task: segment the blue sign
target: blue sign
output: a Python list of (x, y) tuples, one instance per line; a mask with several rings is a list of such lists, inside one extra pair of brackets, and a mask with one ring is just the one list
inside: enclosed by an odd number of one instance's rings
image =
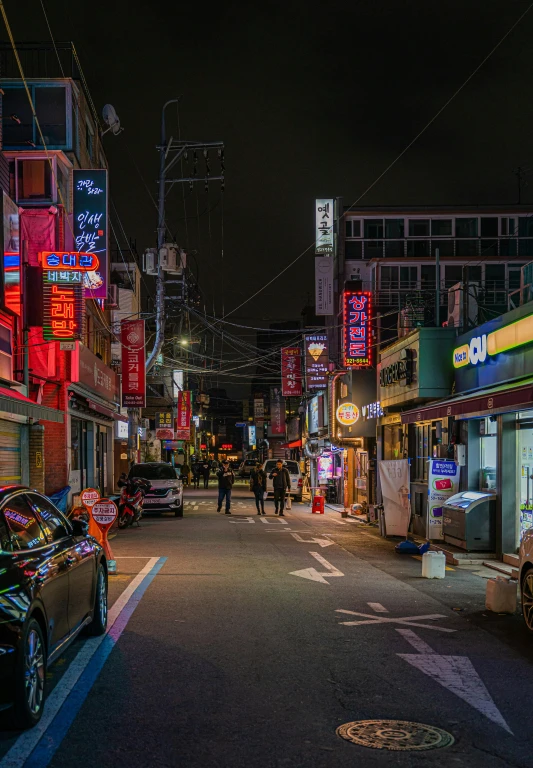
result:
[(236, 422), (235, 426), (240, 428), (245, 427), (247, 426), (247, 422)]
[(100, 263), (98, 270), (94, 272), (88, 272), (84, 277), (85, 297), (93, 299), (107, 299), (108, 269), (108, 234), (107, 169), (73, 169), (73, 189), (74, 233), (76, 249), (80, 252), (97, 254)]

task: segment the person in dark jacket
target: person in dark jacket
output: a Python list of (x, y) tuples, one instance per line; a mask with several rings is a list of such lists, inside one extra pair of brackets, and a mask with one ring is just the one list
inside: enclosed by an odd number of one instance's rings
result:
[(228, 461), (223, 461), (221, 468), (217, 470), (218, 488), (218, 503), (217, 512), (220, 512), (222, 508), (222, 504), (225, 498), (225, 514), (231, 514), (230, 508), (231, 504), (231, 492), (235, 477), (233, 472), (231, 469)]
[(250, 490), (254, 493), (256, 506), (258, 515), (265, 515), (264, 502), (264, 494), (266, 490), (266, 482), (267, 478), (266, 474), (262, 468), (261, 462), (257, 462), (256, 467), (251, 471), (250, 478)]
[(196, 461), (192, 463), (193, 484), (194, 488), (198, 489), (199, 487), (201, 471), (201, 466), (200, 462)]
[(281, 460), (277, 460), (276, 466), (268, 477), (273, 480), (274, 496), (275, 510), (275, 514), (279, 514), (279, 516), (284, 516), (284, 506), (286, 491), (290, 491), (290, 475), (288, 470)]
[(210, 467), (210, 463), (208, 459), (207, 459), (202, 462), (201, 467), (201, 472), (203, 477), (204, 483), (204, 489), (207, 489), (209, 485)]

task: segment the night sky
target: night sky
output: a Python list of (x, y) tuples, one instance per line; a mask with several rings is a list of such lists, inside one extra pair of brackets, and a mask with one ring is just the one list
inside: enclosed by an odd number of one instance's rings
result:
[[(313, 233), (313, 202), (316, 197), (343, 195), (346, 203), (354, 201), (435, 113), (530, 4), (521, 0), (465, 0), (440, 3), (433, 0), (357, 0), (353, 2), (229, 2), (218, 4), (162, 2), (44, 0), (55, 39), (75, 42), (98, 112), (106, 102), (113, 104), (126, 131), (119, 136), (105, 136), (112, 196), (127, 233), (136, 239), (139, 251), (155, 243), (156, 212), (133, 161), (155, 195), (156, 189), (160, 111), (164, 101), (180, 94), (182, 138), (226, 141), (226, 188), (222, 207), (219, 183), (213, 182), (207, 197), (201, 184), (193, 194), (186, 189), (187, 216), (202, 215), (185, 223), (181, 189), (173, 188), (166, 219), (182, 244), (195, 250), (208, 311), (231, 311), (312, 243)], [(361, 202), (367, 204), (481, 203), (516, 202), (516, 182), (513, 169), (533, 162), (531, 144), (533, 120), (532, 10), (461, 94), (391, 172)], [(313, 254), (311, 250), (270, 288), (232, 316), (258, 325), (270, 320), (297, 318), (308, 293), (313, 294)], [(5, 5), (16, 41), (50, 40), (39, 0), (6, 0)], [(174, 112), (168, 132), (177, 135)], [(533, 194), (526, 188), (523, 202), (532, 201)], [(222, 219), (225, 251), (222, 259)]]

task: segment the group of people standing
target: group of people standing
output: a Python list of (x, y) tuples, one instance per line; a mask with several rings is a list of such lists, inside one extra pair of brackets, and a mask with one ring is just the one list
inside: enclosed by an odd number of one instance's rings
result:
[(192, 468), (192, 484), (194, 488), (199, 488), (201, 479), (203, 479), (203, 485), (204, 489), (208, 489), (211, 469), (211, 464), (209, 460), (202, 461), (194, 461), (191, 468), (186, 462), (181, 465), (181, 477), (184, 485), (188, 487)]

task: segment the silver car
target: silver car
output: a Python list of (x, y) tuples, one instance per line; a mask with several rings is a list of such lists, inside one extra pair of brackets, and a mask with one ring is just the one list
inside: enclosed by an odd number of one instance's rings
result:
[(183, 517), (183, 485), (177, 469), (167, 462), (147, 462), (136, 464), (132, 467), (129, 474), (130, 478), (140, 477), (149, 481), (152, 487), (145, 497), (143, 503), (143, 515), (148, 512), (173, 511), (176, 517)]

